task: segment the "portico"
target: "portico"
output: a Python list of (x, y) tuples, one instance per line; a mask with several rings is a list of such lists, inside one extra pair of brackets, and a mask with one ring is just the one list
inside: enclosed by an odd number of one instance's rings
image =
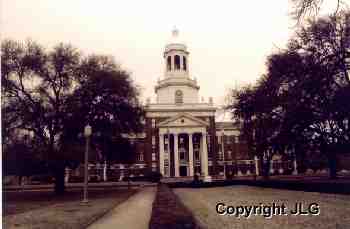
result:
[(205, 177), (208, 176), (208, 158), (207, 135), (207, 123), (203, 121), (188, 115), (181, 115), (169, 120), (167, 120), (159, 124), (159, 164), (160, 172), (165, 177), (193, 176), (197, 174)]

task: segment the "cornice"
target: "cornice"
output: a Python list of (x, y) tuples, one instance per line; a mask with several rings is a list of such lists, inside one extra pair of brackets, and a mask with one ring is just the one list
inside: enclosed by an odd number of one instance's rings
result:
[(201, 89), (199, 88), (201, 87), (197, 85), (193, 82), (189, 81), (181, 81), (183, 82), (179, 81), (175, 82), (174, 81), (172, 82), (158, 82), (160, 83), (156, 86), (155, 87), (155, 92), (156, 94), (158, 90), (166, 87), (173, 86), (188, 86), (193, 88), (197, 90)]

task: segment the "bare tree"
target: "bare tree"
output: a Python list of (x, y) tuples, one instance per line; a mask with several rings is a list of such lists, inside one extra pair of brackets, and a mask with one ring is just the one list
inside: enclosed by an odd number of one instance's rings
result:
[[(324, 4), (324, 0), (290, 0), (292, 7), (292, 9), (291, 14), (294, 19), (297, 20), (298, 24), (306, 18), (312, 17), (316, 17), (318, 15), (321, 8)], [(346, 9), (347, 5), (344, 1), (340, 0), (331, 0), (335, 2), (336, 2), (336, 7), (334, 11), (335, 16), (339, 11), (342, 8)]]

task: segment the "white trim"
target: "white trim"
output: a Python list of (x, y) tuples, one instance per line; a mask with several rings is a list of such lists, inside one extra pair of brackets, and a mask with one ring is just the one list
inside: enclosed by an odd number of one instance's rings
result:
[(146, 117), (149, 118), (157, 118), (170, 117), (176, 115), (180, 113), (186, 112), (191, 113), (192, 116), (201, 117), (215, 117), (215, 110), (211, 111), (206, 110), (202, 111), (194, 109), (179, 109), (173, 108), (175, 109), (167, 110), (153, 110), (155, 111), (148, 110), (146, 114)]
[(159, 134), (166, 134), (167, 132), (167, 130), (169, 130), (169, 134), (180, 134), (184, 133), (188, 134), (199, 133), (206, 133), (206, 128), (204, 127), (168, 127), (163, 127), (159, 128)]
[(186, 113), (181, 113), (164, 121), (160, 123), (159, 124), (158, 126), (159, 128), (164, 127), (169, 125), (166, 125), (176, 120), (183, 118), (187, 118), (197, 123), (199, 127), (200, 126), (208, 126), (210, 125), (206, 122), (200, 119), (194, 117), (190, 114)]

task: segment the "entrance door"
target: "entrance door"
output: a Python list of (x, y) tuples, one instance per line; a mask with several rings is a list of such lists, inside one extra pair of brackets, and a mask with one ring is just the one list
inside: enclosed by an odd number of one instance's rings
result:
[(180, 166), (180, 176), (187, 176), (187, 166)]

